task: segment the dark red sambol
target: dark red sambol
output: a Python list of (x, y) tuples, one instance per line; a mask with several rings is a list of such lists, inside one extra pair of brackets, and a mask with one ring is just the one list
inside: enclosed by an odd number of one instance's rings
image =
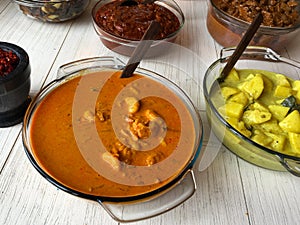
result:
[(15, 69), (19, 62), (19, 59), (17, 55), (10, 50), (11, 51), (6, 51), (0, 48), (0, 76), (5, 76), (10, 73)]
[(121, 5), (125, 0), (117, 0), (106, 4), (98, 9), (95, 16), (95, 21), (100, 28), (109, 33), (118, 37), (130, 40), (140, 40), (150, 24), (154, 20), (160, 23), (162, 28), (156, 39), (163, 39), (167, 37), (180, 29), (180, 23), (176, 15), (168, 9), (160, 5), (154, 3), (142, 4), (141, 0), (137, 0), (138, 4), (137, 5), (125, 6)]

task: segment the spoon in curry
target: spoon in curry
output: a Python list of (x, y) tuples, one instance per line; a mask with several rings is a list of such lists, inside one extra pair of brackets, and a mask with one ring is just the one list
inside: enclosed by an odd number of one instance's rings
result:
[(135, 48), (133, 53), (127, 63), (121, 75), (121, 78), (127, 78), (131, 76), (147, 52), (153, 42), (155, 37), (160, 31), (161, 27), (160, 23), (154, 20), (153, 20), (144, 34), (136, 48)]
[(256, 32), (260, 26), (263, 20), (263, 17), (261, 12), (259, 13), (258, 13), (250, 25), (233, 53), (228, 60), (227, 64), (226, 64), (217, 80), (220, 83), (222, 83), (225, 79), (229, 73), (233, 68), (236, 63), (250, 42), (254, 36)]

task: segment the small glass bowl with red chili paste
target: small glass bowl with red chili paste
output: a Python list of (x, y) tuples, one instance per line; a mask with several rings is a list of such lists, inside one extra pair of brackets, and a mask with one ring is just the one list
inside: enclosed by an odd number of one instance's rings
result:
[(123, 55), (130, 56), (140, 41), (143, 35), (153, 20), (159, 22), (161, 27), (159, 33), (155, 36), (154, 41), (151, 46), (146, 55), (146, 57), (150, 57), (162, 54), (168, 49), (168, 44), (174, 42), (184, 24), (185, 20), (183, 13), (177, 3), (172, 0), (159, 0), (154, 2), (150, 0), (99, 0), (94, 6), (92, 10), (93, 25), (103, 44), (108, 48), (113, 51)]
[(0, 127), (8, 127), (20, 123), (23, 119), (25, 113), (30, 102), (30, 98), (29, 95), (31, 83), (30, 78), (31, 69), (28, 55), (25, 50), (18, 46), (11, 43), (4, 42), (0, 42)]
[(251, 22), (260, 11), (263, 16), (263, 22), (250, 44), (251, 45), (268, 47), (278, 52), (279, 52), (288, 46), (289, 42), (300, 33), (300, 0), (253, 1), (235, 0), (237, 1), (218, 0), (210, 0), (207, 16), (207, 27), (210, 34), (218, 43), (224, 47), (231, 47), (237, 45), (248, 28)]

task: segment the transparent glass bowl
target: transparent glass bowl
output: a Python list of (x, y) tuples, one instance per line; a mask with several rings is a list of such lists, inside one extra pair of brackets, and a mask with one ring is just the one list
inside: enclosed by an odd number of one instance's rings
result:
[[(200, 152), (202, 144), (202, 123), (199, 115), (193, 104), (182, 90), (169, 80), (151, 71), (139, 68), (135, 71), (144, 76), (159, 82), (167, 87), (181, 99), (191, 116), (194, 127), (187, 128), (194, 131), (195, 137), (192, 153), (186, 161), (186, 165), (181, 165), (182, 170), (174, 172), (175, 174), (170, 181), (164, 185), (159, 187), (155, 190), (133, 196), (96, 196), (91, 194), (80, 192), (66, 184), (62, 183), (40, 164), (33, 151), (31, 143), (31, 133), (36, 131), (32, 130), (32, 125), (34, 116), (39, 105), (48, 94), (60, 87), (60, 85), (77, 76), (87, 76), (92, 72), (104, 70), (122, 70), (125, 64), (118, 59), (113, 57), (101, 57), (95, 58), (85, 59), (69, 63), (60, 67), (58, 73), (58, 78), (42, 89), (33, 100), (28, 109), (24, 119), (23, 132), (23, 142), (25, 149), (27, 155), (32, 164), (39, 172), (43, 176), (51, 183), (60, 189), (77, 196), (96, 201), (100, 203), (115, 220), (125, 222), (134, 221), (147, 218), (161, 214), (177, 206), (192, 196), (196, 188), (193, 172), (193, 166)], [(178, 151), (185, 151), (183, 149)]]
[(85, 11), (91, 1), (89, 0), (36, 0), (13, 0), (18, 6), (21, 11), (26, 15), (33, 18), (46, 22), (61, 22), (75, 18), (81, 15)]
[[(221, 115), (216, 108), (215, 103), (210, 99), (211, 89), (213, 88), (220, 89), (219, 85), (216, 85), (216, 80), (219, 76), (221, 71), (227, 63), (228, 59), (235, 49), (236, 48), (224, 48), (221, 52), (220, 58), (211, 65), (206, 72), (203, 83), (203, 87), (206, 104), (207, 116), (213, 131), (221, 142), (232, 152), (241, 158), (251, 163), (267, 169), (282, 171), (288, 171), (297, 176), (300, 176), (300, 158), (288, 155), (271, 150), (254, 142), (243, 135), (230, 125)], [(234, 67), (238, 69), (248, 69), (265, 70), (283, 74), (295, 80), (299, 80), (300, 76), (300, 63), (286, 58), (282, 57), (272, 50), (268, 48), (249, 46), (245, 51)]]
[[(140, 41), (134, 41), (127, 39), (122, 38), (111, 33), (107, 32), (99, 26), (96, 22), (95, 16), (98, 10), (104, 5), (114, 1), (115, 0), (99, 0), (95, 5), (92, 10), (93, 23), (95, 30), (101, 41), (107, 48), (113, 51), (122, 55), (129, 56), (131, 55), (136, 47)], [(169, 47), (168, 42), (170, 43), (174, 42), (185, 22), (185, 18), (183, 13), (180, 8), (175, 1), (171, 0), (159, 0), (154, 3), (162, 6), (166, 8), (176, 15), (180, 23), (179, 29), (165, 38), (161, 40), (155, 40), (151, 45), (147, 52), (146, 57), (153, 57), (162, 54), (167, 51)]]
[(31, 80), (30, 76), (31, 72), (31, 68), (29, 58), (27, 52), (22, 48), (14, 44), (5, 42), (0, 42), (0, 49), (8, 52), (11, 51), (19, 58), (19, 63), (13, 71), (8, 74), (4, 76), (0, 76), (0, 127), (8, 127), (22, 122), (23, 117), (31, 99), (29, 95), (31, 84)]
[[(241, 38), (246, 31), (250, 24), (242, 20), (236, 18), (230, 15), (219, 9), (216, 5), (214, 0), (210, 0), (209, 7), (207, 14), (207, 28), (210, 34), (221, 46), (226, 47), (230, 47), (237, 46), (241, 39)], [(268, 47), (278, 52), (288, 45), (289, 42), (297, 35), (299, 35), (300, 29), (300, 16), (294, 26), (288, 27), (275, 27), (261, 26), (256, 33), (256, 34), (249, 45), (256, 46), (261, 46)], [(299, 0), (297, 9), (300, 15), (300, 5)]]

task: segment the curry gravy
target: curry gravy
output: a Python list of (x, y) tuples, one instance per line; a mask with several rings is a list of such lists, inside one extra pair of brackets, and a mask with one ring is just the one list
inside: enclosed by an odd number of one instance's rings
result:
[(149, 78), (136, 74), (129, 78), (120, 79), (120, 71), (101, 71), (73, 78), (62, 84), (47, 95), (40, 103), (33, 115), (31, 133), (31, 144), (33, 153), (40, 166), (54, 179), (68, 187), (79, 192), (98, 196), (119, 197), (133, 196), (146, 193), (161, 187), (176, 177), (190, 161), (194, 154), (196, 134), (193, 128), (193, 120), (187, 108), (179, 97), (163, 85)]

